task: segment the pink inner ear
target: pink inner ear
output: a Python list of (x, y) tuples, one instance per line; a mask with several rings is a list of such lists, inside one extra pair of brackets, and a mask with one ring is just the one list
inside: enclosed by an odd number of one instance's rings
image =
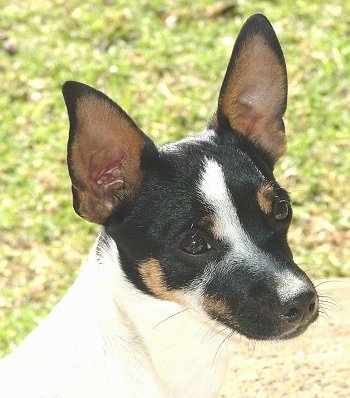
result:
[(121, 171), (120, 166), (116, 166), (109, 169), (108, 168), (102, 171), (97, 177), (97, 179), (96, 184), (102, 188), (102, 189), (106, 190), (112, 186), (116, 186), (116, 184), (118, 188), (122, 187), (124, 184), (124, 178)]
[(113, 152), (104, 150), (96, 152), (91, 156), (89, 168), (90, 172), (90, 179), (92, 184), (93, 190), (98, 197), (104, 197), (110, 194), (112, 190), (116, 189), (123, 188), (125, 184), (125, 178), (122, 167), (122, 163), (125, 156), (122, 151), (118, 151), (114, 148)]

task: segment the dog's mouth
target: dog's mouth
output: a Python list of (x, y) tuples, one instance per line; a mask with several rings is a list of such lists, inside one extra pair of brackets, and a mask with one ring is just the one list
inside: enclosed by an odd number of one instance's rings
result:
[(287, 340), (298, 337), (299, 336), (305, 332), (308, 329), (312, 322), (309, 322), (311, 323), (298, 325), (295, 329), (291, 329), (291, 330), (276, 336), (275, 340)]
[(314, 313), (312, 317), (304, 320), (298, 324), (294, 324), (288, 323), (282, 320), (282, 322), (276, 321), (274, 325), (272, 323), (267, 329), (266, 327), (260, 328), (249, 328), (249, 330), (241, 330), (240, 333), (251, 339), (264, 340), (287, 340), (295, 338), (303, 334), (309, 327), (318, 317), (318, 313)]
[(306, 319), (299, 323), (290, 323), (284, 320), (278, 319), (273, 319), (269, 317), (259, 320), (255, 319), (239, 319), (228, 321), (227, 317), (223, 317), (219, 314), (210, 314), (212, 318), (230, 328), (236, 333), (240, 334), (250, 339), (259, 340), (287, 340), (295, 338), (303, 334), (318, 317), (318, 310), (310, 318)]

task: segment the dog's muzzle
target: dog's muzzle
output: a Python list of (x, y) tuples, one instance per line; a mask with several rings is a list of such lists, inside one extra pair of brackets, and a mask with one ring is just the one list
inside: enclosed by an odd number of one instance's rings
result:
[(285, 270), (276, 274), (266, 273), (258, 275), (236, 274), (235, 270), (230, 277), (220, 281), (216, 280), (207, 286), (207, 293), (226, 303), (231, 315), (227, 315), (228, 311), (223, 314), (223, 310), (217, 311), (213, 306), (207, 311), (211, 317), (230, 327), (235, 331), (249, 338), (260, 340), (281, 340), (293, 338), (303, 333), (311, 323), (317, 319), (319, 311), (319, 300), (317, 292), (310, 279), (295, 265), (297, 271), (290, 272)]

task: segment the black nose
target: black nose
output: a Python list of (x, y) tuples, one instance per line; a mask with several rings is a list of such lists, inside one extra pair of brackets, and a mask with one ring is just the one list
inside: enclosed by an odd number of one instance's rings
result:
[(313, 290), (310, 289), (296, 293), (292, 296), (288, 298), (285, 302), (280, 305), (279, 312), (282, 317), (290, 323), (294, 323), (310, 319), (318, 310), (318, 302), (317, 293)]

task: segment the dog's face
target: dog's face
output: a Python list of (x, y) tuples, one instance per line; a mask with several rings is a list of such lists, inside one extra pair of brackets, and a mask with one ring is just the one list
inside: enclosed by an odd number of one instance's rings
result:
[(153, 143), (116, 104), (103, 94), (81, 83), (67, 82), (63, 88), (71, 125), (68, 149), (68, 162), (73, 188), (74, 207), (78, 214), (91, 221), (105, 225), (105, 232), (114, 239), (118, 247), (121, 265), (127, 277), (138, 289), (159, 299), (175, 301), (242, 334), (255, 339), (287, 339), (302, 333), (318, 316), (318, 300), (316, 291), (309, 279), (295, 264), (287, 242), (287, 233), (292, 214), (288, 193), (278, 185), (273, 175), (274, 162), (283, 154), (285, 147), (284, 127), (282, 118), (286, 107), (287, 81), (283, 54), (271, 25), (262, 15), (255, 15), (249, 19), (242, 29), (235, 45), (220, 93), (217, 112), (203, 133), (157, 150)]

